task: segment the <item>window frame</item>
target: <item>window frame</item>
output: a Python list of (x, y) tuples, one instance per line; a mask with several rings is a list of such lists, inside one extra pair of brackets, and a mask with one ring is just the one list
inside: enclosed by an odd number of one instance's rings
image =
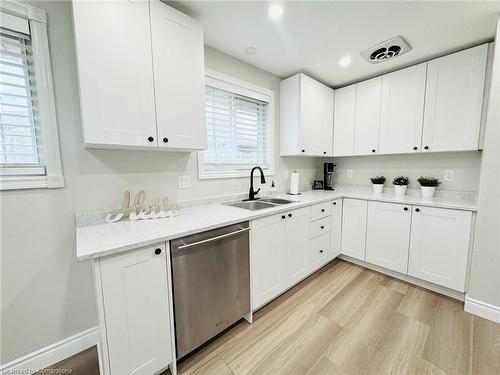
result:
[(64, 181), (60, 153), (58, 132), (50, 55), (47, 30), (47, 19), (46, 12), (39, 8), (26, 4), (19, 3), (15, 1), (7, 0), (0, 3), (0, 12), (27, 20), (29, 24), (37, 86), (39, 118), (41, 133), (40, 140), (44, 147), (44, 151), (42, 155), (44, 159), (45, 175), (33, 174), (33, 168), (27, 168), (12, 166), (0, 167), (0, 190), (28, 189), (37, 188), (59, 188), (64, 187)]
[[(269, 162), (269, 167), (263, 170), (266, 176), (275, 176), (275, 122), (274, 91), (247, 82), (207, 68), (205, 72), (206, 85), (248, 97), (254, 99), (264, 101), (268, 103), (267, 114), (267, 134), (269, 147), (267, 151)], [(237, 178), (248, 177), (251, 169), (251, 167), (243, 169), (225, 168), (218, 170), (209, 169), (205, 168), (204, 157), (204, 151), (198, 151), (198, 176), (200, 180), (227, 178)]]

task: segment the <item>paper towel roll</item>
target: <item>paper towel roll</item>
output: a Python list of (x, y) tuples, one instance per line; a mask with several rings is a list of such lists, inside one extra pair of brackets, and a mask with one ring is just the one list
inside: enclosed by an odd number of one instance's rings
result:
[(299, 173), (295, 171), (292, 171), (290, 175), (290, 194), (295, 194), (293, 195), (299, 194)]

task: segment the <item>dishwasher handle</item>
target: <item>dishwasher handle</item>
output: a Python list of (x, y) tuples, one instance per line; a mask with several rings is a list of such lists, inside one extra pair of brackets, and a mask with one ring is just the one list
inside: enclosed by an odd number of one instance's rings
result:
[(250, 226), (246, 228), (242, 228), (233, 232), (232, 232), (214, 237), (207, 239), (195, 242), (188, 244), (182, 245), (178, 247), (178, 250), (182, 250), (191, 247), (195, 246), (214, 241), (228, 237), (241, 233), (246, 232), (250, 230)]

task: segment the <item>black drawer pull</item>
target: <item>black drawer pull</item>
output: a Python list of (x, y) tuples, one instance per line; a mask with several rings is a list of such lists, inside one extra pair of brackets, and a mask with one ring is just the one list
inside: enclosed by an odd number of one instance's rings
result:
[(160, 248), (156, 248), (158, 249), (155, 249), (155, 254), (157, 255), (161, 254), (162, 250)]

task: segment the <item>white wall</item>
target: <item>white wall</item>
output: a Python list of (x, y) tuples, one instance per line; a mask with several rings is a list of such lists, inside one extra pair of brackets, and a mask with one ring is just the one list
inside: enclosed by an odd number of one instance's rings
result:
[[(479, 210), (477, 220), (475, 244), (473, 250), (469, 290), (468, 297), (490, 305), (496, 306), (498, 318), (500, 314), (500, 44), (496, 43), (489, 104), (486, 125), (485, 140), (479, 190)], [(496, 40), (500, 41), (500, 16), (497, 26)]]
[[(82, 147), (82, 139), (73, 40), (70, 2), (43, 1), (31, 3), (46, 10), (48, 14), (50, 43), (62, 161), (66, 182), (66, 188), (50, 190), (45, 189), (1, 192), (0, 240), (2, 261), (1, 268), (1, 341), (0, 364), (3, 364), (93, 326), (97, 325), (90, 263), (76, 263), (74, 213), (94, 212), (119, 207), (123, 190), (145, 189), (150, 196), (166, 196), (181, 200), (243, 192), (247, 192), (249, 182), (247, 178), (197, 181), (197, 154), (109, 150), (87, 150)], [(206, 52), (206, 64), (210, 68), (257, 85), (276, 90), (276, 124), (279, 125), (279, 78), (207, 47)], [(276, 158), (276, 179), (279, 188), (284, 185), (292, 168), (301, 172), (301, 183), (309, 184), (316, 174), (316, 159)], [(191, 174), (192, 189), (177, 190), (177, 176), (181, 174)], [(279, 127), (276, 131), (276, 145), (279, 145)]]
[[(392, 186), (391, 182), (394, 177), (402, 175), (410, 178), (410, 188), (420, 188), (417, 179), (421, 176), (434, 176), (443, 181), (445, 170), (454, 170), (454, 182), (443, 182), (438, 189), (457, 191), (478, 191), (479, 172), (481, 161), (481, 152), (455, 152), (448, 153), (397, 155), (388, 155), (344, 157), (329, 159), (335, 163), (337, 172), (334, 181), (339, 184), (370, 185), (370, 178), (381, 174), (387, 178), (385, 186)], [(353, 169), (353, 177), (347, 177), (347, 169)], [(320, 162), (317, 168), (322, 168), (322, 164), (326, 159)]]

